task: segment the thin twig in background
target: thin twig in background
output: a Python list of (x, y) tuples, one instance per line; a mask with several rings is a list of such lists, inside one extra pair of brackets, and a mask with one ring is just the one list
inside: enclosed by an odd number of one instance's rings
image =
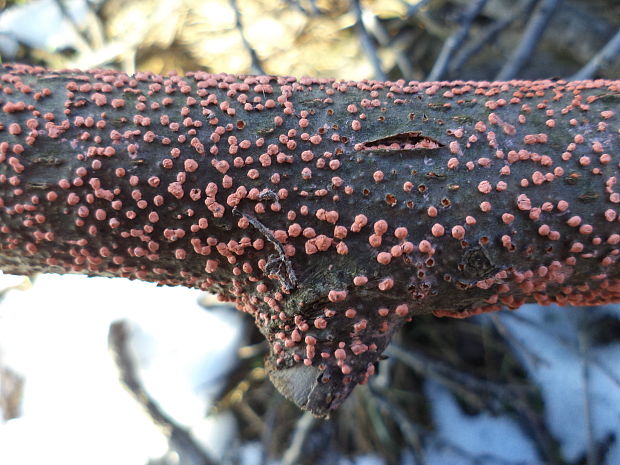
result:
[[(554, 438), (550, 432), (538, 404), (542, 396), (539, 386), (531, 382), (527, 384), (531, 392), (521, 389), (513, 391), (514, 399), (509, 405), (514, 408), (514, 412), (518, 417), (518, 421), (526, 430), (531, 432), (531, 436), (545, 463), (553, 464), (557, 463), (557, 453)], [(531, 357), (533, 366), (543, 365), (548, 366), (549, 362), (525, 346), (519, 339), (501, 320), (497, 314), (490, 314), (491, 319), (496, 325), (497, 332), (504, 338), (504, 351), (508, 352), (510, 348), (514, 351), (516, 349), (525, 356), (526, 360)], [(510, 375), (504, 382), (508, 385), (512, 385), (514, 381)], [(523, 383), (520, 379), (516, 382)]]
[(87, 51), (92, 51), (90, 40), (83, 27), (80, 26), (76, 21), (69, 10), (67, 8), (63, 0), (54, 0), (54, 2), (60, 11), (62, 15), (70, 24), (72, 28), (77, 34), (80, 37), (82, 44)]
[(319, 420), (309, 412), (304, 412), (296, 423), (294, 431), (289, 446), (283, 455), (281, 465), (296, 465), (302, 455), (304, 446), (309, 434), (316, 423)]
[(520, 42), (509, 58), (505, 61), (504, 65), (496, 77), (496, 80), (508, 80), (517, 76), (533, 55), (534, 51), (547, 27), (552, 16), (562, 1), (563, 0), (543, 0), (529, 21), (523, 34)]
[(245, 360), (254, 358), (259, 355), (267, 353), (269, 348), (267, 341), (260, 341), (260, 342), (253, 344), (241, 346), (237, 351), (237, 355), (240, 360)]
[(265, 412), (263, 415), (264, 419), (264, 427), (261, 432), (260, 439), (260, 443), (262, 444), (261, 453), (261, 458), (260, 465), (266, 465), (269, 463), (269, 452), (271, 449), (271, 444), (274, 436), (278, 411), (284, 400), (281, 396), (276, 395), (269, 398)]
[[(586, 425), (585, 425), (587, 440), (587, 465), (595, 465), (599, 463), (597, 458), (598, 454), (594, 431), (594, 427), (592, 415), (591, 392), (590, 394), (591, 378), (589, 354), (590, 338), (583, 321), (576, 323), (579, 356), (581, 368), (581, 373), (583, 400), (584, 416)], [(578, 319), (583, 320), (588, 317)]]
[(21, 411), (25, 381), (23, 377), (11, 369), (0, 364), (0, 406), (1, 420), (6, 421), (17, 418), (21, 415)]
[(94, 49), (98, 49), (104, 46), (106, 40), (104, 27), (101, 19), (97, 12), (97, 6), (93, 4), (93, 0), (86, 0), (85, 3), (87, 7), (88, 11), (84, 25), (84, 29), (89, 31), (90, 42), (93, 48)]
[[(574, 343), (570, 340), (557, 333), (549, 331), (548, 327), (545, 327), (525, 316), (514, 312), (505, 312), (501, 315), (512, 318), (522, 323), (532, 327), (543, 333), (552, 337), (560, 343), (561, 345), (570, 350), (574, 350)], [(590, 362), (595, 365), (620, 389), (620, 378), (610, 369), (608, 365), (604, 363), (597, 357), (593, 354), (589, 354)]]
[(489, 380), (481, 379), (452, 367), (441, 360), (435, 360), (420, 352), (410, 347), (406, 348), (393, 343), (385, 350), (385, 354), (397, 358), (403, 363), (425, 377), (432, 378), (448, 387), (464, 399), (472, 403), (472, 405), (484, 408), (494, 408), (489, 402), (483, 399), (484, 393), (489, 394), (497, 401), (509, 404), (513, 402), (516, 392), (527, 388), (514, 385), (502, 385)]
[(389, 357), (394, 357), (424, 378), (431, 378), (444, 385), (454, 392), (471, 405), (478, 409), (483, 409), (487, 406), (481, 396), (484, 391), (473, 391), (461, 383), (461, 376), (455, 373), (455, 377), (453, 379), (447, 371), (451, 373), (457, 370), (449, 368), (445, 370), (437, 367), (444, 362), (436, 362), (432, 361), (422, 354), (409, 347), (405, 348), (393, 343), (385, 350), (384, 354)]
[(318, 15), (322, 13), (320, 9), (316, 3), (316, 0), (309, 0), (310, 10), (305, 7), (297, 0), (288, 0), (285, 2), (292, 6), (298, 10), (302, 13), (308, 15)]
[(580, 80), (591, 79), (599, 69), (619, 59), (620, 51), (620, 28), (616, 33), (604, 47), (584, 66), (569, 79), (574, 80)]
[(89, 54), (81, 54), (73, 60), (68, 61), (68, 66), (78, 68), (96, 68), (114, 61), (120, 57), (122, 57), (126, 54), (128, 50), (137, 50), (140, 44), (143, 40), (143, 36), (126, 41), (111, 41), (106, 43), (102, 48), (95, 50)]
[(497, 410), (497, 402), (490, 402), (484, 398), (484, 394), (490, 394), (496, 401), (515, 407), (518, 415), (524, 423), (534, 432), (534, 436), (541, 449), (547, 456), (551, 456), (550, 437), (544, 425), (530, 405), (532, 394), (536, 394), (534, 387), (530, 385), (502, 384), (480, 379), (451, 367), (442, 361), (432, 359), (426, 355), (409, 347), (405, 349), (396, 344), (392, 344), (386, 351), (387, 356), (393, 356), (425, 378), (433, 379), (440, 383), (474, 407), (484, 405), (483, 409), (492, 411)]
[(129, 47), (122, 55), (122, 70), (129, 75), (133, 75), (136, 71), (136, 60), (137, 50), (133, 47)]
[(447, 439), (432, 433), (428, 430), (412, 422), (398, 405), (391, 402), (383, 392), (376, 388), (375, 389), (370, 382), (369, 388), (373, 398), (397, 425), (403, 435), (406, 442), (412, 447), (420, 441), (425, 440), (426, 449), (431, 441), (437, 449), (442, 449), (449, 450), (465, 459), (469, 463), (473, 465), (481, 465), (491, 463), (507, 465), (522, 465), (522, 462), (518, 462), (502, 458), (492, 454), (473, 454)]
[(368, 31), (370, 31), (382, 48), (389, 50), (391, 48), (395, 56), (395, 59), (402, 76), (406, 79), (413, 79), (413, 67), (409, 56), (399, 47), (392, 43), (390, 36), (386, 29), (373, 13), (364, 11), (362, 15), (362, 19)]
[(608, 365), (601, 362), (599, 358), (592, 355), (590, 355), (590, 361), (600, 369), (619, 389), (620, 387), (620, 378), (610, 369)]
[[(537, 387), (531, 384), (523, 385), (521, 380), (516, 382), (510, 378), (504, 380), (505, 385), (479, 379), (450, 366), (443, 360), (432, 359), (427, 355), (409, 347), (401, 349), (408, 353), (408, 359), (400, 361), (412, 369), (426, 379), (431, 379), (445, 386), (466, 402), (468, 398), (463, 396), (463, 391), (468, 392), (474, 388), (474, 394), (480, 394), (480, 402), (485, 402), (482, 397), (484, 394), (494, 396), (510, 409), (517, 418), (517, 422), (532, 433), (532, 437), (547, 463), (555, 463), (555, 444), (552, 436), (549, 432), (537, 405), (541, 395)], [(496, 403), (486, 401), (485, 411), (495, 411)], [(378, 388), (373, 378), (371, 387)], [(395, 347), (399, 348), (399, 344), (394, 344)], [(391, 359), (398, 359), (394, 355)], [(502, 406), (498, 411), (503, 411)], [(476, 404), (469, 404), (475, 407)]]
[(2, 302), (8, 293), (13, 290), (27, 290), (31, 288), (35, 280), (37, 275), (35, 275), (28, 277), (22, 277), (21, 281), (17, 284), (4, 287), (0, 289), (0, 302)]
[(519, 338), (513, 334), (513, 333), (501, 320), (497, 314), (491, 314), (490, 318), (496, 329), (506, 340), (509, 344), (519, 351), (531, 362), (534, 367), (539, 367), (540, 365), (551, 366), (550, 362), (527, 348)]
[(120, 379), (122, 383), (151, 419), (162, 431), (168, 439), (170, 448), (178, 454), (180, 463), (190, 465), (214, 465), (215, 463), (193, 438), (189, 432), (180, 426), (160, 408), (158, 404), (151, 398), (144, 388), (138, 376), (130, 350), (129, 343), (130, 332), (127, 322), (119, 321), (110, 325), (108, 337), (108, 346), (115, 360), (120, 373)]
[(375, 78), (382, 81), (387, 80), (385, 73), (382, 68), (381, 60), (378, 55), (377, 49), (364, 24), (362, 7), (359, 0), (353, 0), (352, 3), (356, 18), (356, 24), (358, 28), (362, 47), (369, 59), (373, 67)]
[[(378, 366), (377, 374), (374, 376), (373, 381), (375, 387), (386, 389), (393, 384), (393, 380), (394, 370), (397, 364), (399, 363), (396, 357), (386, 357)], [(398, 333), (394, 335), (393, 340), (397, 344), (402, 344), (402, 333)]]
[(403, 0), (401, 0), (404, 5), (406, 5), (407, 9), (405, 15), (406, 17), (410, 18), (416, 15), (420, 9), (427, 5), (432, 0), (420, 0), (416, 3), (415, 4), (411, 4)]
[(524, 15), (529, 14), (535, 5), (540, 0), (523, 0), (519, 6), (505, 16), (496, 20), (484, 29), (474, 41), (468, 45), (461, 47), (459, 51), (449, 63), (449, 71), (452, 76), (456, 75), (467, 62), (481, 51), (486, 46), (494, 42), (498, 35), (507, 28), (515, 21)]
[(467, 36), (474, 20), (480, 13), (486, 4), (488, 0), (474, 0), (463, 13), (460, 28), (446, 40), (435, 62), (427, 80), (434, 81), (442, 79), (449, 65), (449, 63), (456, 49), (461, 45)]
[(321, 9), (319, 7), (316, 2), (316, 0), (309, 0), (310, 6), (312, 10), (313, 14), (318, 15), (322, 13)]
[[(420, 28), (424, 31), (424, 35), (429, 34), (435, 41), (444, 41), (450, 36), (450, 29), (444, 25), (439, 23), (435, 18), (424, 9), (432, 0), (420, 0), (416, 3), (412, 5), (407, 0), (401, 0), (401, 3), (407, 8), (403, 17), (402, 25), (406, 27), (406, 24), (417, 23), (416, 27)], [(422, 60), (427, 61), (426, 59), (422, 58), (424, 55), (423, 47), (416, 47), (414, 53), (411, 53), (413, 63), (419, 68)], [(418, 79), (422, 79), (423, 75), (418, 71), (419, 76)]]
[(236, 27), (239, 32), (243, 45), (246, 50), (250, 56), (251, 62), (251, 73), (256, 74), (265, 74), (260, 60), (255, 50), (249, 42), (246, 37), (242, 22), (241, 15), (237, 2), (237, 0), (229, 0), (230, 5), (234, 12), (235, 16)]
[(417, 459), (424, 460), (423, 445), (423, 439), (429, 433), (422, 426), (411, 421), (401, 408), (390, 401), (384, 393), (388, 390), (379, 388), (371, 381), (368, 386), (372, 398), (379, 408), (388, 414), (387, 417), (394, 421), (401, 433), (405, 441), (412, 449), (416, 455)]

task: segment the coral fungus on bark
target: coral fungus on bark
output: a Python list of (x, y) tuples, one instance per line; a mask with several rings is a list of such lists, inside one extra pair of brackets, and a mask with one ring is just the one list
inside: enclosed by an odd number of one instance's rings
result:
[(4, 65), (0, 80), (0, 270), (11, 273), (52, 272), (124, 277), (210, 290), (252, 316), (271, 346), (266, 362), (273, 382), (287, 397), (320, 416), (339, 406), (356, 384), (366, 382), (393, 333), (417, 314), (461, 317), (529, 302), (586, 305), (620, 301), (619, 232), (620, 81), (405, 82), (349, 81), (287, 77), (214, 75), (203, 72), (163, 76), (140, 72), (133, 77), (113, 71), (56, 71), (19, 65)]

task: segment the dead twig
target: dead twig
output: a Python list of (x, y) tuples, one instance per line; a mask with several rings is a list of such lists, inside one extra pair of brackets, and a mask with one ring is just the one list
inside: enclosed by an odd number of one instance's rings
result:
[(278, 412), (283, 401), (283, 397), (279, 395), (270, 396), (265, 413), (263, 415), (264, 425), (260, 436), (260, 440), (262, 447), (261, 465), (267, 465), (269, 462), (269, 452), (274, 436), (276, 436), (275, 431), (277, 420)]
[[(570, 350), (574, 350), (574, 343), (561, 335), (550, 332), (548, 328), (542, 326), (536, 322), (528, 318), (521, 314), (513, 312), (505, 312), (503, 315), (516, 320), (532, 327), (544, 333), (549, 335), (559, 342), (563, 346)], [(620, 389), (620, 378), (604, 363), (600, 359), (591, 353), (589, 356), (591, 363), (595, 365)]]
[(467, 36), (474, 20), (480, 13), (486, 4), (488, 0), (474, 0), (464, 12), (461, 21), (461, 27), (445, 41), (441, 51), (433, 66), (427, 80), (432, 81), (440, 80), (448, 69), (449, 63), (454, 53)]
[(63, 17), (68, 21), (72, 28), (82, 40), (81, 39), (82, 44), (81, 45), (85, 48), (87, 52), (92, 52), (92, 48), (88, 34), (85, 31), (76, 21), (68, 9), (63, 0), (54, 0), (54, 2), (60, 11)]
[(404, 52), (402, 48), (395, 44), (391, 43), (391, 37), (386, 29), (374, 14), (362, 14), (362, 19), (368, 31), (370, 31), (380, 45), (386, 49), (391, 50), (395, 57), (396, 63), (401, 72), (402, 76), (406, 79), (413, 79), (414, 70), (409, 56)]
[(309, 9), (305, 7), (297, 0), (287, 0), (286, 3), (290, 5), (302, 13), (309, 16), (318, 15), (322, 14), (321, 10), (316, 3), (316, 0), (308, 0), (309, 5)]
[(495, 80), (507, 80), (516, 77), (532, 56), (534, 50), (538, 44), (554, 12), (556, 11), (562, 0), (543, 0), (529, 21), (523, 34), (520, 42), (497, 75)]
[(356, 18), (356, 24), (359, 31), (362, 47), (373, 67), (376, 80), (386, 80), (387, 78), (382, 68), (381, 60), (379, 58), (377, 49), (364, 24), (362, 7), (359, 0), (353, 0), (352, 4)]
[[(539, 397), (535, 387), (512, 384), (499, 384), (477, 378), (454, 368), (444, 362), (432, 359), (421, 353), (399, 347), (397, 343), (392, 345), (386, 352), (387, 355), (392, 355), (421, 375), (445, 385), (450, 390), (475, 407), (482, 405), (489, 410), (498, 410), (497, 400), (507, 406), (516, 406), (516, 412), (521, 421), (532, 431), (541, 451), (548, 457), (553, 457), (553, 450), (551, 437), (540, 417), (532, 406), (532, 399)], [(485, 393), (493, 398), (494, 402), (490, 402), (484, 397)], [(396, 349), (397, 355), (392, 352), (392, 346)]]
[(570, 78), (572, 80), (583, 80), (592, 78), (599, 69), (606, 66), (615, 60), (617, 61), (620, 54), (620, 28), (613, 37), (609, 41), (589, 62)]
[(295, 427), (289, 446), (283, 455), (281, 465), (296, 465), (303, 453), (304, 445), (312, 429), (318, 420), (314, 415), (307, 411), (297, 420)]
[(237, 355), (240, 360), (245, 360), (252, 359), (260, 355), (267, 353), (269, 349), (268, 343), (266, 341), (262, 341), (257, 343), (248, 345), (242, 346), (237, 350)]
[(243, 45), (246, 50), (250, 56), (251, 62), (251, 73), (256, 74), (265, 74), (262, 64), (255, 49), (251, 45), (246, 36), (241, 17), (241, 13), (236, 0), (229, 0), (230, 5), (234, 12), (235, 16), (236, 27), (239, 32)]
[(423, 464), (424, 460), (424, 455), (423, 440), (430, 433), (421, 426), (412, 422), (402, 409), (389, 400), (385, 394), (387, 390), (379, 388), (371, 381), (368, 386), (372, 399), (377, 405), (377, 407), (387, 413), (387, 417), (394, 421), (403, 436), (404, 440), (413, 450), (419, 462)]
[(97, 7), (94, 5), (92, 0), (88, 0), (85, 2), (88, 12), (83, 28), (89, 32), (90, 42), (94, 50), (102, 47), (107, 40), (102, 20), (97, 11)]
[(523, 389), (516, 386), (501, 385), (491, 381), (480, 379), (456, 369), (441, 361), (432, 359), (425, 355), (411, 348), (405, 348), (393, 343), (386, 349), (385, 354), (396, 358), (423, 376), (434, 379), (447, 387), (462, 398), (478, 408), (489, 408), (494, 410), (498, 407), (484, 399), (483, 394), (490, 394), (495, 400), (509, 405), (514, 402), (515, 392)]
[(599, 463), (598, 458), (598, 452), (595, 437), (592, 413), (591, 397), (590, 394), (591, 376), (589, 354), (590, 338), (587, 330), (582, 323), (576, 323), (577, 329), (578, 349), (581, 368), (581, 374), (583, 398), (583, 403), (586, 433), (587, 439), (587, 465), (595, 465)]
[(434, 443), (437, 448), (449, 450), (465, 459), (469, 463), (473, 465), (482, 465), (490, 463), (495, 463), (505, 465), (517, 465), (522, 463), (509, 460), (490, 454), (473, 454), (447, 439), (442, 437), (411, 421), (403, 412), (401, 408), (390, 401), (380, 390), (374, 388), (370, 382), (369, 388), (374, 400), (389, 416), (396, 424), (400, 430), (405, 440), (415, 451), (418, 446), (424, 443), (427, 448), (429, 443)]
[(496, 20), (482, 31), (478, 38), (468, 45), (463, 46), (460, 50), (449, 63), (449, 72), (453, 75), (460, 71), (464, 64), (468, 62), (473, 57), (479, 53), (484, 47), (492, 43), (500, 33), (508, 28), (511, 24), (522, 16), (528, 14), (539, 0), (524, 0), (520, 5), (511, 12), (505, 16)]
[(24, 378), (17, 373), (7, 367), (0, 366), (0, 411), (2, 414), (2, 420), (7, 421), (14, 418), (19, 418), (21, 407), (24, 388)]
[(204, 449), (200, 447), (188, 431), (180, 426), (160, 408), (158, 404), (151, 398), (144, 388), (138, 376), (130, 350), (129, 345), (130, 330), (126, 321), (119, 321), (110, 325), (108, 337), (108, 346), (113, 355), (120, 373), (121, 382), (156, 425), (160, 427), (162, 431), (168, 439), (170, 448), (178, 454), (180, 463), (191, 465), (215, 465), (215, 461), (211, 459)]
[(498, 315), (492, 314), (490, 318), (498, 332), (504, 337), (509, 344), (516, 348), (536, 367), (541, 365), (550, 366), (550, 362), (527, 348), (500, 319)]
[(427, 5), (432, 0), (421, 0), (414, 4), (410, 4), (404, 0), (400, 0), (407, 6), (407, 9), (405, 15), (406, 17), (410, 18), (416, 15), (420, 9)]

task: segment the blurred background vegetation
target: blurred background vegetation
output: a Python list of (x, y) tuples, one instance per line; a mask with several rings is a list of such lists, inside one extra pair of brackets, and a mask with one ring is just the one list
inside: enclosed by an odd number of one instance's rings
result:
[[(160, 73), (172, 70), (183, 71), (201, 69), (216, 72), (244, 73), (257, 72), (280, 75), (306, 75), (353, 79), (378, 78), (423, 80), (428, 77), (441, 54), (449, 47), (448, 64), (435, 78), (493, 79), (512, 62), (514, 51), (523, 46), (524, 62), (505, 77), (535, 78), (573, 75), (605, 47), (620, 27), (620, 3), (616, 0), (337, 0), (80, 0), (0, 0), (0, 51), (5, 59), (38, 63), (57, 68), (115, 67), (125, 71), (146, 70)], [(50, 16), (44, 28), (13, 27), (15, 16), (27, 15), (34, 26), (39, 15), (49, 15), (52, 9), (61, 13)], [(620, 65), (617, 61), (600, 66), (594, 75), (607, 78), (619, 75)]]
[[(200, 69), (217, 72), (333, 77), (347, 79), (473, 79), (570, 77), (619, 79), (620, 75), (620, 2), (616, 0), (197, 0), (0, 0), (0, 51), (3, 61), (18, 61), (58, 68), (112, 67), (130, 73), (142, 69), (159, 73)], [(265, 378), (261, 360), (266, 349), (250, 321), (247, 326), (248, 345), (240, 349), (238, 363), (213, 411), (231, 410), (239, 420), (240, 443), (261, 443), (261, 464), (277, 458), (283, 465), (333, 463), (340, 457), (375, 454), (387, 464), (412, 463), (435, 463), (426, 452), (430, 444), (450, 454), (456, 464), (609, 465), (620, 436), (620, 427), (595, 434), (587, 378), (581, 389), (585, 410), (576, 413), (587, 417), (583, 452), (568, 455), (545, 406), (545, 388), (536, 381), (532, 367), (546, 364), (545, 347), (530, 347), (510, 323), (515, 320), (544, 333), (582, 361), (604, 366), (613, 387), (620, 393), (619, 374), (586, 353), (620, 343), (618, 310), (601, 309), (553, 312), (543, 321), (526, 314), (487, 315), (464, 321), (419, 317), (401, 332), (370, 387), (359, 388), (330, 422), (317, 421), (282, 399)], [(482, 415), (506, 418), (518, 426), (539, 458), (535, 463), (462, 447), (457, 435), (447, 436), (433, 413), (428, 386), (441, 386), (451, 392), (465, 416), (474, 420)], [(188, 446), (171, 440), (171, 449), (183, 456), (179, 449)], [(157, 463), (175, 463), (169, 456)], [(188, 463), (209, 463), (205, 456), (197, 461)]]

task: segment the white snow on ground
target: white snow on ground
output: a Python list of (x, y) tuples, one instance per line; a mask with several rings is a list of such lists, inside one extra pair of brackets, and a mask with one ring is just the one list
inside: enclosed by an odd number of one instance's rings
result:
[[(46, 50), (50, 52), (73, 46), (81, 40), (77, 33), (66, 18), (64, 18), (55, 0), (39, 0), (12, 7), (0, 14), (0, 34), (28, 45), (33, 48)], [(65, 0), (66, 9), (79, 25), (86, 17), (88, 10), (85, 0)], [(6, 50), (0, 49), (6, 53), (11, 53), (8, 47)]]
[[(131, 343), (139, 370), (139, 375), (148, 393), (178, 423), (191, 429), (196, 439), (221, 463), (238, 454), (243, 465), (255, 465), (262, 462), (261, 444), (244, 445), (236, 452), (237, 425), (230, 412), (204, 418), (211, 400), (221, 386), (220, 380), (235, 362), (236, 349), (241, 343), (240, 320), (244, 316), (221, 305), (207, 311), (197, 304), (201, 292), (182, 288), (157, 287), (144, 282), (68, 275), (40, 275), (29, 290), (11, 290), (0, 303), (0, 362), (24, 376), (26, 380), (22, 416), (0, 426), (0, 464), (29, 465), (36, 463), (71, 465), (139, 465), (164, 454), (167, 449), (166, 440), (118, 382), (118, 373), (107, 348), (108, 329), (113, 320), (128, 319), (131, 325)], [(385, 465), (379, 457), (361, 456), (353, 460), (341, 459), (337, 465)], [(24, 278), (0, 274), (0, 290), (20, 283)]]
[[(251, 442), (242, 445), (239, 449), (239, 461), (240, 465), (263, 465), (263, 451), (262, 444), (255, 442)], [(341, 458), (333, 465), (385, 465), (385, 461), (379, 457), (371, 455), (363, 455), (351, 459), (347, 458)], [(281, 461), (268, 461), (268, 465), (280, 465)]]
[[(195, 430), (214, 452), (224, 451), (236, 434), (235, 422), (229, 417), (214, 425), (214, 419), (203, 419), (209, 397), (204, 393), (234, 361), (236, 347), (240, 344), (239, 313), (220, 309), (213, 312), (206, 311), (198, 305), (199, 291), (182, 288), (168, 288), (135, 281), (77, 276), (40, 275), (29, 291), (11, 290), (0, 304), (0, 361), (26, 378), (22, 417), (0, 425), (0, 463), (15, 465), (39, 463), (71, 465), (94, 464), (136, 465), (166, 452), (166, 441), (119, 383), (116, 369), (107, 349), (108, 324), (118, 319), (130, 319), (139, 336), (131, 342), (138, 357), (145, 365), (140, 374), (148, 391), (152, 392), (160, 405), (180, 423)], [(15, 278), (0, 275), (0, 289), (15, 284)]]
[[(604, 309), (541, 307), (530, 305), (522, 308), (518, 311), (520, 315), (534, 322), (538, 327), (520, 321), (507, 315), (500, 318), (511, 329), (525, 347), (548, 362), (535, 365), (521, 352), (526, 367), (542, 389), (542, 393), (545, 403), (545, 419), (551, 431), (560, 442), (563, 454), (567, 460), (572, 461), (585, 454), (588, 446), (588, 431), (586, 417), (586, 392), (588, 392), (594, 441), (601, 441), (608, 435), (615, 435), (615, 444), (608, 455), (605, 464), (616, 465), (620, 463), (620, 387), (595, 363), (589, 362), (589, 381), (587, 388), (582, 375), (583, 357), (579, 342), (579, 328), (584, 328), (589, 315), (584, 312), (606, 313), (620, 318), (619, 306), (610, 306)], [(610, 345), (594, 348), (589, 351), (590, 356), (595, 358), (620, 380), (620, 342)], [(559, 337), (568, 342), (563, 344)]]
[[(93, 464), (141, 465), (150, 457), (158, 457), (166, 451), (166, 441), (117, 381), (117, 370), (107, 351), (108, 324), (119, 319), (129, 319), (132, 330), (132, 344), (146, 389), (175, 421), (191, 429), (203, 445), (216, 457), (230, 457), (236, 444), (237, 427), (231, 414), (203, 418), (226, 370), (234, 364), (236, 349), (240, 343), (239, 319), (243, 316), (222, 306), (206, 312), (196, 302), (202, 293), (184, 288), (166, 288), (135, 281), (77, 276), (40, 275), (31, 290), (11, 290), (0, 304), (0, 362), (23, 375), (26, 379), (22, 417), (0, 424), (0, 463), (15, 465), (42, 463), (70, 465)], [(526, 368), (541, 387), (546, 406), (545, 417), (551, 431), (558, 440), (568, 461), (584, 456), (588, 443), (584, 393), (589, 392), (594, 437), (597, 442), (609, 435), (620, 437), (620, 386), (595, 363), (589, 362), (590, 380), (586, 391), (582, 375), (583, 355), (580, 351), (578, 330), (594, 312), (620, 317), (620, 306), (596, 310), (527, 306), (517, 312), (534, 324), (526, 324), (507, 314), (498, 315), (523, 346), (549, 363), (535, 364), (521, 353)], [(429, 440), (426, 455), (427, 465), (470, 465), (467, 455), (488, 457), (484, 465), (508, 463), (537, 464), (541, 462), (530, 440), (512, 419), (484, 414), (469, 416), (461, 410), (451, 393), (435, 383), (428, 382), (426, 389), (440, 441)], [(620, 379), (620, 343), (590, 349), (589, 353)], [(243, 445), (239, 451), (242, 465), (255, 465), (261, 457), (260, 445)], [(342, 459), (338, 465), (384, 465), (380, 458), (364, 455), (353, 460)], [(614, 444), (604, 465), (620, 464), (620, 444)], [(0, 275), (0, 289), (17, 284), (23, 279)], [(456, 449), (441, 447), (446, 440)]]
[[(164, 308), (164, 313), (158, 318), (142, 318), (132, 332), (132, 343), (140, 368), (140, 376), (147, 391), (165, 407), (168, 414), (172, 415), (176, 421), (186, 425), (190, 425), (203, 419), (207, 408), (223, 386), (225, 376), (236, 360), (236, 349), (241, 345), (239, 328), (242, 316), (228, 306), (221, 306), (209, 311), (197, 308), (196, 299), (200, 293), (189, 291), (187, 297), (173, 304), (171, 308)], [(188, 310), (179, 319), (177, 314), (180, 306)], [(191, 392), (195, 394), (179, 400), (179, 395)], [(178, 294), (183, 294), (189, 290), (180, 288)]]
[(239, 458), (241, 465), (261, 465), (262, 459), (262, 453), (263, 449), (262, 445), (258, 442), (251, 442), (242, 445), (239, 450)]
[[(454, 397), (447, 389), (432, 381), (427, 381), (425, 391), (432, 405), (433, 419), (437, 429), (436, 434), (438, 441), (429, 441), (425, 456), (427, 465), (472, 465), (471, 457), (477, 457), (488, 456), (488, 460), (481, 462), (487, 465), (507, 463), (534, 465), (541, 463), (540, 459), (531, 442), (517, 424), (508, 417), (495, 417), (487, 413), (483, 413), (476, 416), (467, 415), (459, 407)], [(443, 447), (446, 442), (455, 448)]]

